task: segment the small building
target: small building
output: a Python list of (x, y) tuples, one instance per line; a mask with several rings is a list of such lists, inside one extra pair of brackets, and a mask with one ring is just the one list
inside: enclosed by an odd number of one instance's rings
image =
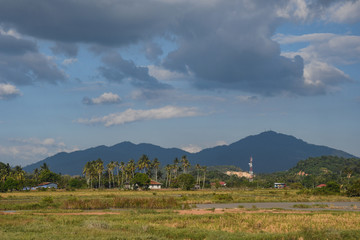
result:
[(37, 187), (34, 188), (53, 188), (57, 189), (58, 187), (59, 186), (55, 183), (47, 182), (42, 182), (44, 183), (40, 183)]
[[(222, 181), (218, 181), (220, 182), (215, 182), (210, 183), (211, 187), (216, 187), (216, 185), (220, 187), (226, 187), (226, 182)], [(219, 185), (216, 184), (218, 183)]]
[(328, 186), (325, 184), (321, 184), (317, 186), (316, 187), (316, 188), (320, 188)]
[(286, 187), (286, 184), (284, 183), (274, 183), (274, 188), (278, 189), (282, 189)]
[(157, 182), (158, 181), (151, 180), (149, 185), (149, 189), (161, 189), (161, 183)]

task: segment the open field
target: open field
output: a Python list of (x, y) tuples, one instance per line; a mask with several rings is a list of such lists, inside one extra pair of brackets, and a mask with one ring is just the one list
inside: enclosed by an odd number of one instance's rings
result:
[[(360, 212), (338, 211), (326, 209), (326, 205), (332, 202), (359, 202), (359, 198), (349, 198), (342, 196), (302, 196), (291, 190), (285, 191), (264, 190), (246, 191), (242, 190), (202, 191), (172, 191), (168, 190), (154, 191), (136, 191), (102, 190), (98, 191), (86, 190), (81, 190), (72, 192), (60, 191), (2, 193), (0, 199), (0, 239), (360, 239)], [(264, 209), (256, 207), (248, 208), (245, 202), (290, 202), (299, 207), (299, 210), (273, 209)], [(235, 209), (193, 209), (196, 203), (239, 203)], [(320, 211), (311, 211), (303, 205), (308, 201), (311, 207), (313, 202), (325, 202), (327, 203), (315, 205), (326, 210)]]

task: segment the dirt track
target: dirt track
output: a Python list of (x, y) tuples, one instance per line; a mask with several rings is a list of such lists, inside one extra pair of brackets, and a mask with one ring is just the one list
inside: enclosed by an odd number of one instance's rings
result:
[[(267, 202), (263, 203), (229, 203), (207, 204), (197, 204), (196, 209), (232, 209), (241, 208), (250, 209), (254, 208), (267, 209), (274, 209), (297, 210), (315, 211), (322, 210), (331, 210), (354, 211), (360, 211), (360, 202)], [(297, 208), (293, 205), (307, 205), (311, 207), (304, 208)], [(323, 205), (321, 206), (327, 205), (327, 207), (317, 207)]]

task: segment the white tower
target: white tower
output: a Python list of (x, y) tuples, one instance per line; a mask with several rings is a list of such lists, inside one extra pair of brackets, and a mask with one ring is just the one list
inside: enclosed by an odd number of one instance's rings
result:
[(250, 169), (249, 172), (250, 176), (249, 181), (252, 182), (253, 180), (254, 175), (253, 170), (253, 162), (252, 164), (253, 160), (251, 155), (249, 165)]

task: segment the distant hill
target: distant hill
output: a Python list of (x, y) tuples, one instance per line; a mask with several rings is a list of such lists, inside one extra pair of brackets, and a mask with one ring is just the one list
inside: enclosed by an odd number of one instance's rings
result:
[(307, 174), (315, 175), (319, 175), (325, 172), (333, 173), (338, 174), (341, 172), (345, 174), (351, 173), (351, 175), (360, 175), (360, 158), (347, 158), (347, 159), (335, 156), (322, 156), (320, 157), (311, 157), (305, 160), (302, 160), (297, 163), (295, 167), (291, 168), (288, 172), (291, 174), (293, 173), (295, 174), (301, 171)]
[(306, 159), (310, 157), (316, 157), (326, 155), (337, 156), (347, 158), (354, 158), (354, 156), (345, 152), (324, 146), (313, 145), (291, 136), (272, 131), (268, 131), (256, 135), (247, 137), (232, 144), (205, 149), (197, 153), (190, 153), (177, 148), (164, 148), (150, 144), (134, 144), (130, 142), (123, 142), (110, 147), (104, 146), (100, 146), (84, 150), (67, 153), (62, 152), (38, 162), (24, 167), (25, 171), (30, 172), (39, 167), (45, 162), (49, 165), (51, 170), (58, 173), (74, 175), (81, 174), (84, 166), (87, 161), (95, 160), (100, 157), (106, 164), (111, 161), (122, 161), (127, 162), (132, 158), (137, 161), (142, 154), (146, 154), (150, 159), (158, 158), (162, 166), (168, 164), (172, 164), (175, 157), (181, 158), (181, 156), (186, 155), (192, 165), (198, 164), (210, 166), (225, 165), (233, 165), (239, 167), (245, 171), (248, 171), (248, 164), (250, 156), (253, 156), (254, 173), (266, 173), (287, 170), (296, 165), (298, 161)]

